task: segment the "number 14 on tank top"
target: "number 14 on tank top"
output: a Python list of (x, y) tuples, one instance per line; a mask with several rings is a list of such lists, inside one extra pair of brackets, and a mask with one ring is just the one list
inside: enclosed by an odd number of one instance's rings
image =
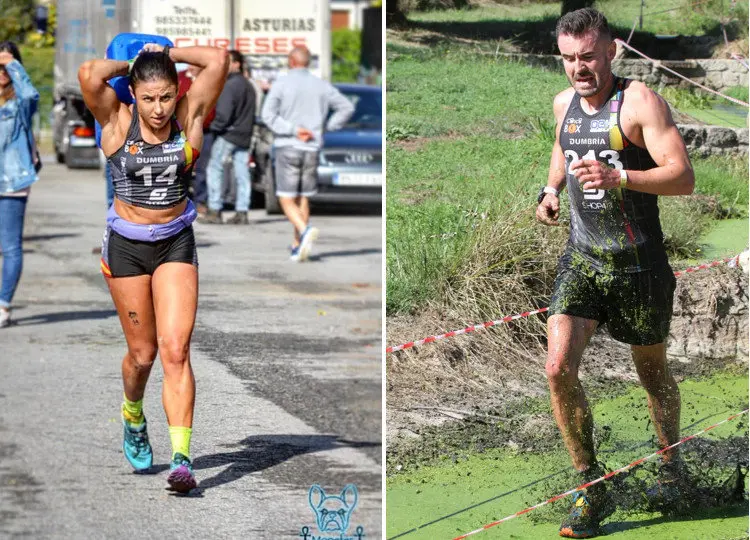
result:
[[(175, 182), (177, 174), (177, 164), (172, 164), (154, 179), (153, 179), (151, 166), (146, 166), (135, 173), (136, 176), (143, 177), (145, 187), (151, 187), (154, 182), (167, 184), (167, 186), (171, 185)], [(149, 196), (149, 200), (154, 201), (159, 201), (164, 199), (167, 194), (167, 187), (160, 187), (153, 190)]]

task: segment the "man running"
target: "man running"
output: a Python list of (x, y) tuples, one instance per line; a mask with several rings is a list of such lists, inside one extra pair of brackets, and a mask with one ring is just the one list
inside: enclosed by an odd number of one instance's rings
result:
[[(694, 173), (684, 144), (665, 101), (640, 82), (619, 78), (612, 73), (611, 66), (616, 50), (606, 18), (594, 9), (588, 8), (566, 14), (558, 21), (556, 35), (565, 71), (572, 87), (554, 97), (557, 138), (553, 148), (547, 185), (540, 191), (536, 218), (546, 225), (558, 225), (560, 191), (568, 185), (571, 220), (570, 239), (559, 264), (549, 311), (547, 373), (554, 415), (566, 447), (583, 484), (605, 474), (596, 459), (593, 441), (593, 419), (577, 374), (582, 353), (598, 325), (606, 322), (613, 339), (629, 344), (639, 378), (647, 393), (650, 414), (661, 448), (677, 442), (679, 433), (680, 403), (679, 389), (667, 366), (665, 342), (669, 331), (675, 280), (665, 252), (657, 202), (657, 195), (688, 195), (694, 190)], [(560, 536), (578, 538), (597, 536), (600, 522), (615, 510), (602, 482), (575, 494), (573, 508), (560, 528)], [(664, 454), (659, 473), (660, 483), (656, 493), (666, 500), (676, 488), (681, 466), (674, 450)]]

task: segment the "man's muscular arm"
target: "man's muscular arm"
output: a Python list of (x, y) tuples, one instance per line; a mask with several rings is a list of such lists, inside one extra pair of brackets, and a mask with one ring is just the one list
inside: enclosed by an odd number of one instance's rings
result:
[[(658, 195), (681, 195), (692, 194), (694, 187), (694, 174), (684, 142), (673, 120), (667, 103), (659, 96), (639, 82), (632, 82), (623, 105), (622, 118), (626, 110), (625, 105), (637, 128), (641, 130), (645, 147), (658, 166), (645, 171), (627, 170), (628, 179), (625, 187), (631, 190)], [(581, 160), (571, 164), (571, 169), (585, 189), (611, 189), (620, 187), (620, 178), (619, 171), (614, 170), (599, 162), (590, 160)]]
[[(566, 161), (559, 140), (560, 131), (566, 110), (572, 98), (572, 93), (570, 89), (562, 92), (555, 97), (553, 107), (556, 122), (555, 123), (556, 136), (551, 155), (547, 186), (556, 189), (559, 193), (565, 187), (566, 177)], [(537, 220), (543, 224), (557, 226), (559, 215), (559, 198), (548, 193), (537, 207), (536, 212)]]

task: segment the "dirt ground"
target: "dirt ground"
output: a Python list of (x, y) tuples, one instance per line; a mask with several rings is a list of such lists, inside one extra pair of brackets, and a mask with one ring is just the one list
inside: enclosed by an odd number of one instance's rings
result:
[[(482, 425), (488, 420), (502, 419), (507, 425), (507, 433), (522, 433), (513, 444), (524, 444), (526, 433), (537, 449), (541, 440), (558, 439), (554, 422), (546, 404), (547, 386), (544, 370), (546, 351), (543, 335), (544, 317), (536, 314), (536, 320), (520, 320), (515, 325), (528, 325), (539, 338), (518, 340), (518, 330), (504, 325), (387, 355), (386, 421), (388, 453), (410, 454), (430, 451), (419, 442), (422, 434), (436, 430), (456, 432), (458, 438), (470, 433), (472, 438), (481, 437)], [(668, 351), (670, 367), (679, 382), (686, 377), (705, 376), (718, 369), (746, 365), (748, 356), (748, 276), (742, 269), (722, 266), (678, 277)], [(580, 377), (589, 395), (613, 395), (637, 380), (628, 347), (611, 339), (604, 328), (600, 328), (585, 351)], [(387, 319), (387, 345), (394, 345), (484, 321), (463, 321), (447, 317), (434, 309), (413, 317), (392, 317)], [(492, 445), (502, 441), (487, 441)]]

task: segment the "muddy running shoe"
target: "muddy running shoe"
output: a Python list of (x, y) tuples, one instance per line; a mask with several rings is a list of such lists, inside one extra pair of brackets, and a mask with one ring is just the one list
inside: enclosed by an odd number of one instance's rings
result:
[[(578, 491), (573, 494), (573, 504), (568, 515), (561, 525), (559, 532), (560, 536), (570, 538), (590, 538), (599, 535), (600, 523), (615, 511), (616, 506), (603, 484), (600, 483)], [(597, 468), (586, 472), (582, 483), (591, 481), (605, 474), (603, 470)]]
[(170, 474), (167, 480), (172, 490), (182, 493), (187, 493), (198, 486), (194, 476), (193, 469), (190, 459), (180, 453), (176, 453), (170, 465)]
[(685, 463), (680, 458), (674, 458), (668, 462), (662, 463), (657, 470), (657, 483), (646, 491), (650, 509), (669, 515), (682, 514), (689, 512), (696, 494)]
[(152, 466), (153, 456), (147, 433), (147, 425), (144, 417), (144, 422), (139, 427), (135, 428), (127, 421), (123, 419), (124, 432), (123, 449), (125, 456), (129, 462), (137, 472), (142, 472), (147, 470)]

